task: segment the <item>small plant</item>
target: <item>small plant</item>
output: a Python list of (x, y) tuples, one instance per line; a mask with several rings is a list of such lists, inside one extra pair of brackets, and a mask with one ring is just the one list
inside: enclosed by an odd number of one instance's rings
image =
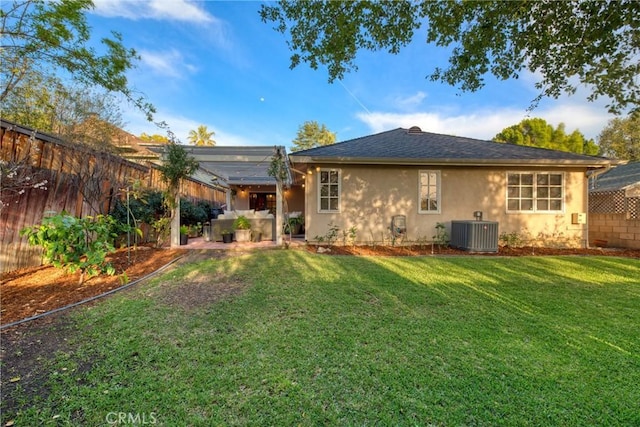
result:
[(298, 217), (291, 217), (287, 219), (285, 225), (284, 229), (285, 233), (290, 234), (297, 234), (294, 232), (296, 232), (300, 229), (298, 225), (302, 226), (304, 223), (304, 217), (300, 216)]
[(188, 235), (189, 233), (189, 227), (186, 225), (181, 225), (179, 230), (181, 235)]
[(347, 244), (354, 245), (356, 240), (357, 234), (357, 229), (354, 225), (348, 230), (342, 230), (342, 237), (343, 245), (346, 246)]
[(42, 224), (22, 229), (20, 235), (27, 236), (29, 244), (44, 247), (44, 260), (59, 268), (64, 268), (73, 273), (80, 270), (79, 285), (84, 282), (85, 275), (89, 277), (102, 273), (111, 275), (115, 274), (115, 269), (106, 260), (106, 255), (116, 251), (112, 243), (118, 232), (117, 221), (112, 216), (99, 215), (95, 217), (76, 218), (65, 212), (43, 219)]
[(332, 246), (336, 240), (338, 235), (339, 227), (335, 224), (332, 222), (329, 223), (329, 228), (328, 232), (324, 236), (329, 246)]
[(316, 235), (313, 239), (319, 243), (327, 242), (327, 246), (332, 246), (337, 239), (340, 230), (339, 227), (332, 222), (329, 223), (329, 228), (328, 232), (324, 235), (320, 236), (321, 235)]
[(523, 242), (524, 240), (520, 234), (516, 231), (510, 233), (504, 232), (500, 233), (499, 239), (503, 246), (514, 248), (518, 248), (523, 246)]
[(441, 223), (437, 223), (435, 227), (437, 233), (433, 237), (433, 244), (439, 247), (446, 246), (449, 244), (449, 236), (445, 225)]
[(171, 219), (168, 217), (162, 217), (152, 222), (152, 226), (156, 234), (156, 247), (161, 247), (165, 243), (168, 238), (170, 234), (170, 227)]
[(203, 225), (199, 222), (195, 225), (191, 225), (189, 228), (189, 235), (192, 237), (198, 237), (202, 235)]
[(248, 230), (251, 228), (251, 224), (249, 220), (245, 217), (247, 216), (239, 215), (234, 221), (232, 225), (233, 229), (236, 230)]

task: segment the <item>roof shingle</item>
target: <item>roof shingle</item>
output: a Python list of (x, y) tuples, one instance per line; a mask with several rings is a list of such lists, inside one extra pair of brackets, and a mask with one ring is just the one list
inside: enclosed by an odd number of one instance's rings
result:
[(596, 178), (595, 185), (596, 186), (589, 191), (595, 192), (612, 191), (624, 189), (627, 187), (640, 184), (640, 162), (635, 162), (624, 165), (618, 166), (602, 174)]
[(340, 162), (377, 163), (405, 161), (428, 162), (442, 162), (480, 163), (495, 162), (500, 163), (514, 161), (538, 161), (586, 164), (607, 164), (612, 161), (606, 158), (532, 147), (515, 145), (455, 136), (398, 128), (393, 130), (387, 131), (334, 144), (292, 153), (290, 157), (294, 162), (319, 161), (328, 161), (335, 160)]

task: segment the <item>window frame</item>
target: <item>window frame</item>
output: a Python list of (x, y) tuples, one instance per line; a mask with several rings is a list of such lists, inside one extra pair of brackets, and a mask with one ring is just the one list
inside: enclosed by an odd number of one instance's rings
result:
[[(321, 168), (318, 172), (317, 199), (317, 213), (341, 213), (341, 192), (342, 194), (341, 180), (342, 176), (341, 169), (333, 168)], [(337, 183), (335, 184), (337, 187), (337, 196), (331, 196), (331, 173), (337, 173)], [(322, 182), (322, 173), (327, 171), (329, 182), (325, 183)], [(328, 196), (322, 196), (322, 188), (324, 185), (328, 186)], [(328, 199), (328, 209), (322, 209), (322, 199)], [(331, 199), (337, 199), (337, 209), (331, 209)]]
[[(442, 203), (441, 190), (442, 184), (441, 171), (432, 169), (422, 169), (418, 171), (418, 214), (441, 214), (442, 210)], [(436, 190), (436, 210), (426, 209), (426, 210), (422, 208), (422, 190), (424, 186), (422, 180), (423, 173), (428, 175), (431, 173), (436, 173), (436, 182), (435, 186)], [(427, 182), (426, 186), (431, 186), (431, 184)]]
[[(505, 207), (506, 213), (511, 214), (527, 213), (534, 214), (554, 214), (565, 213), (566, 205), (566, 177), (565, 172), (541, 171), (506, 171)], [(524, 200), (531, 200), (532, 209), (521, 209), (523, 199), (521, 190), (523, 186), (521, 177), (524, 175), (532, 175), (531, 185), (526, 187), (531, 187), (531, 197)], [(510, 187), (516, 187), (510, 184), (510, 175), (516, 175), (520, 176), (519, 182), (516, 188), (520, 189), (518, 198), (510, 196)], [(560, 202), (560, 209), (539, 209), (538, 204), (545, 201), (548, 203), (548, 208), (554, 200)], [(551, 183), (551, 176), (555, 175), (560, 176), (561, 181), (559, 185), (555, 185)], [(509, 204), (511, 200), (519, 200), (519, 209), (510, 209)], [(560, 188), (561, 193), (560, 197), (552, 197), (552, 188)], [(546, 175), (549, 177), (546, 184), (539, 183), (538, 177)], [(548, 191), (546, 197), (540, 194), (545, 187)]]

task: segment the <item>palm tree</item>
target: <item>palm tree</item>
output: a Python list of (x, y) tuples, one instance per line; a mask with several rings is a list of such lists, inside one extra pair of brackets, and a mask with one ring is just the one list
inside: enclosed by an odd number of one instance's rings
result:
[(217, 143), (211, 138), (216, 133), (213, 131), (208, 131), (207, 126), (203, 125), (199, 125), (197, 130), (193, 130), (189, 131), (188, 140), (192, 145), (201, 146), (213, 146)]

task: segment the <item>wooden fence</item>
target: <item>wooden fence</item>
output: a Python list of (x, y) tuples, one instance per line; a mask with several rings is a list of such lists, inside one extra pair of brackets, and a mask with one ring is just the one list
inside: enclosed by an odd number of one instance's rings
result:
[[(2, 120), (0, 131), (0, 160), (4, 169), (0, 177), (0, 264), (0, 273), (41, 264), (41, 249), (29, 246), (25, 238), (19, 235), (22, 228), (40, 223), (47, 213), (66, 211), (78, 217), (82, 217), (108, 213), (116, 197), (124, 197), (124, 189), (137, 180), (145, 188), (162, 191), (166, 186), (157, 167), (151, 164), (142, 165), (128, 161), (116, 155), (97, 151), (81, 145), (71, 144), (53, 137)], [(225, 194), (221, 190), (194, 180), (184, 180), (181, 185), (181, 195), (193, 201), (225, 202)], [(6, 171), (9, 165), (17, 166), (11, 171)]]

